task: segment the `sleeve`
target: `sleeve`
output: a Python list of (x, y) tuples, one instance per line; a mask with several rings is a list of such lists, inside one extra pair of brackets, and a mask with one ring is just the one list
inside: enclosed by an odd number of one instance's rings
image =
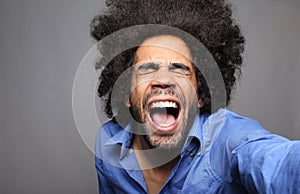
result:
[(260, 138), (247, 141), (232, 151), (232, 171), (233, 178), (245, 187), (249, 193), (257, 193), (272, 194), (277, 193), (279, 194), (300, 193), (300, 141), (290, 141), (282, 137), (273, 134), (269, 134)]
[(98, 189), (100, 194), (110, 194), (114, 193), (114, 190), (112, 186), (105, 173), (104, 168), (104, 164), (105, 164), (102, 159), (103, 159), (104, 156), (103, 155), (104, 150), (102, 150), (103, 148), (103, 143), (107, 141), (109, 133), (108, 132), (108, 136), (106, 132), (103, 131), (108, 130), (108, 123), (105, 123), (99, 130), (96, 138), (95, 149), (95, 165), (97, 173), (98, 181)]
[(112, 186), (110, 184), (106, 178), (104, 173), (103, 172), (103, 167), (102, 160), (97, 157), (96, 157), (95, 161), (96, 171), (97, 169), (98, 182), (98, 186), (99, 194), (107, 194), (114, 193), (113, 190)]

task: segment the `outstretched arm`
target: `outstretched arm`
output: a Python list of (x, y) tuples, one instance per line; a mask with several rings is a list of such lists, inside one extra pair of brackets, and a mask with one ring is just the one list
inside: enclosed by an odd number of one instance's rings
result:
[(276, 135), (270, 134), (262, 138), (245, 143), (233, 151), (233, 166), (236, 166), (238, 173), (233, 173), (235, 179), (240, 181), (241, 184), (245, 186), (249, 193), (265, 193), (263, 194), (272, 193), (284, 194), (293, 193), (300, 193), (300, 141), (290, 141)]

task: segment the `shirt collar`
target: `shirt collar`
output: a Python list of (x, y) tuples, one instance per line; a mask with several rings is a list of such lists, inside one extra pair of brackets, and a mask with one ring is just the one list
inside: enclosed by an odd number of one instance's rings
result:
[(203, 142), (203, 125), (206, 120), (208, 116), (208, 114), (204, 114), (206, 115), (198, 115), (196, 116), (193, 124), (189, 132), (184, 146), (183, 148), (184, 150), (193, 139), (199, 140), (197, 141), (201, 143)]
[(206, 115), (200, 115), (202, 116), (197, 115), (195, 118), (194, 122), (188, 134), (188, 138), (193, 138), (193, 137), (197, 138), (201, 143), (203, 140), (202, 126), (204, 122), (207, 117)]
[(106, 142), (103, 144), (106, 145), (121, 144), (123, 146), (129, 148), (131, 144), (131, 142), (133, 135), (130, 131), (131, 131), (131, 124), (129, 124), (124, 128), (123, 128), (120, 126), (118, 126), (122, 129), (120, 130), (115, 134)]

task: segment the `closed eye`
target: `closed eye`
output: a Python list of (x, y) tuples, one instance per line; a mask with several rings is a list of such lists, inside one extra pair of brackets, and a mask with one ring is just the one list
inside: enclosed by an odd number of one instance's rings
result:
[(181, 63), (172, 63), (169, 68), (171, 70), (177, 70), (175, 69), (181, 70), (185, 70), (189, 72), (190, 70), (191, 69), (187, 66)]

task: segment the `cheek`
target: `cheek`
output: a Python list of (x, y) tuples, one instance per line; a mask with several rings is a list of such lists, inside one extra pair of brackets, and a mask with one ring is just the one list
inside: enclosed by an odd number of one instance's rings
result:
[(133, 74), (131, 80), (130, 98), (130, 102), (136, 105), (137, 105), (136, 103), (138, 102), (139, 98), (139, 87), (138, 87), (136, 78)]
[(130, 99), (131, 103), (135, 105), (136, 107), (137, 105), (137, 104), (140, 98), (139, 97), (138, 92), (135, 88), (134, 90), (132, 90), (130, 97)]
[(192, 99), (198, 99), (197, 94), (197, 83), (196, 78), (194, 75), (190, 81), (189, 90), (190, 88), (190, 94), (192, 95), (190, 95)]
[(140, 84), (141, 85), (135, 85), (135, 87), (131, 89), (131, 101), (136, 107), (140, 107), (142, 106), (142, 102), (146, 88), (144, 85)]
[(196, 82), (194, 82), (190, 80), (181, 80), (181, 82), (177, 84), (180, 88), (181, 92), (184, 97), (186, 101), (187, 108), (191, 106), (197, 106), (197, 104), (196, 104), (198, 100), (197, 95)]
[(187, 80), (182, 80), (178, 81), (178, 84), (182, 91), (184, 95), (191, 97), (196, 94), (197, 94), (197, 84), (195, 80), (191, 80), (185, 79)]

